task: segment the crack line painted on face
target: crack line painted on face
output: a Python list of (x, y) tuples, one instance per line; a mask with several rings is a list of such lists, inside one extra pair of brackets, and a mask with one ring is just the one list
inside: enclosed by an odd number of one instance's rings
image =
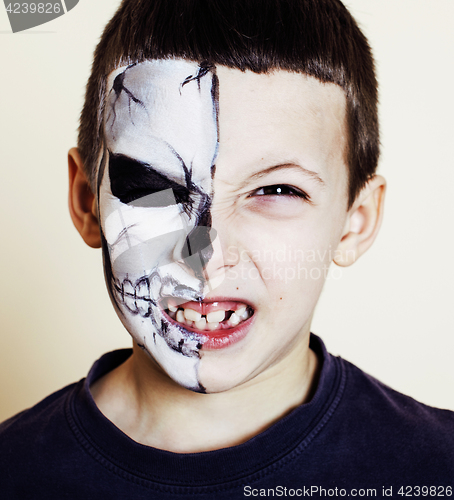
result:
[[(113, 129), (116, 119), (116, 111), (115, 107), (120, 97), (123, 91), (128, 97), (128, 106), (130, 119), (132, 124), (134, 125), (131, 115), (131, 100), (136, 104), (140, 106), (147, 112), (146, 108), (143, 102), (132, 93), (124, 84), (125, 77), (128, 70), (134, 67), (138, 63), (135, 63), (128, 66), (123, 72), (116, 76), (111, 90), (110, 92), (114, 91), (116, 96), (111, 109), (113, 114), (113, 118), (111, 126), (111, 130), (113, 134)], [(109, 114), (107, 121), (111, 118)]]
[(207, 75), (210, 71), (211, 70), (213, 70), (213, 65), (207, 62), (208, 61), (204, 61), (200, 63), (198, 71), (196, 75), (190, 75), (181, 83), (180, 90), (180, 95), (181, 93), (181, 89), (187, 84), (192, 81), (197, 81), (199, 91), (201, 90), (201, 86), (200, 82), (201, 78)]

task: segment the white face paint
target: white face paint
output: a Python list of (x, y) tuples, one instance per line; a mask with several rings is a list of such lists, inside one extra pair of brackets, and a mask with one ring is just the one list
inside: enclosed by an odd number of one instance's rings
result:
[(106, 149), (99, 177), (99, 207), (107, 283), (123, 324), (138, 344), (159, 363), (169, 376), (183, 386), (196, 391), (205, 391), (198, 378), (199, 352), (205, 340), (203, 333), (182, 328), (164, 313), (170, 296), (173, 306), (189, 301), (200, 301), (216, 284), (205, 279), (204, 268), (212, 253), (211, 239), (216, 237), (211, 229), (212, 173), (218, 145), (217, 130), (217, 78), (211, 67), (182, 60), (153, 60), (117, 69), (108, 77), (105, 113), (105, 137)]

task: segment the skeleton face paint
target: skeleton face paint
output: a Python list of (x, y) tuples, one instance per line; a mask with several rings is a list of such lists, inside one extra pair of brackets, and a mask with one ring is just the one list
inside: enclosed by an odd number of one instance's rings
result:
[(153, 60), (118, 69), (109, 76), (107, 87), (108, 95), (105, 108), (105, 139), (106, 149), (99, 174), (99, 208), (106, 277), (112, 300), (116, 304), (122, 322), (139, 345), (154, 358), (169, 375), (180, 384), (195, 391), (205, 391), (198, 378), (199, 352), (205, 340), (203, 335), (180, 327), (162, 312), (170, 298), (173, 306), (189, 301), (198, 301), (217, 284), (207, 280), (203, 270), (212, 253), (212, 241), (216, 236), (211, 228), (212, 176), (217, 150), (217, 79), (213, 69), (206, 65), (179, 60)]

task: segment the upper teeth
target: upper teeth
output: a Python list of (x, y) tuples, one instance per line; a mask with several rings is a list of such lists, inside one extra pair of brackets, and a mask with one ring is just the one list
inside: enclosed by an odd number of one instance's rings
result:
[(223, 321), (225, 318), (225, 311), (221, 310), (217, 310), (219, 311), (215, 311), (208, 313), (206, 316), (208, 324), (209, 323), (215, 323)]
[[(200, 313), (190, 308), (180, 309), (172, 306), (168, 306), (169, 311), (174, 312), (178, 311), (176, 316), (178, 321), (185, 319), (189, 321), (198, 322), (203, 318), (206, 322), (211, 323), (217, 323), (221, 322), (225, 319), (225, 315), (226, 311), (222, 310), (213, 311), (209, 313), (204, 316)], [(246, 307), (244, 307), (239, 310), (241, 312), (240, 317), (246, 311)]]
[[(226, 317), (226, 311), (222, 309), (210, 312), (205, 315), (203, 315), (199, 312), (189, 308), (179, 308), (175, 306), (169, 305), (168, 308), (170, 316), (178, 322), (184, 324), (186, 324), (199, 330), (209, 329), (210, 331), (218, 328), (220, 323), (225, 321)], [(247, 306), (241, 306), (240, 308), (232, 312), (225, 326), (235, 327), (243, 320), (248, 319), (250, 315)]]
[[(191, 309), (184, 309), (184, 316), (187, 320), (194, 321), (196, 322), (200, 320), (202, 316), (201, 313)], [(210, 321), (209, 318), (208, 321)]]
[(181, 323), (184, 323), (184, 320), (185, 318), (183, 310), (179, 309), (176, 315), (176, 320)]
[(246, 311), (246, 306), (242, 306), (242, 307), (235, 311), (236, 315), (240, 317), (242, 317)]

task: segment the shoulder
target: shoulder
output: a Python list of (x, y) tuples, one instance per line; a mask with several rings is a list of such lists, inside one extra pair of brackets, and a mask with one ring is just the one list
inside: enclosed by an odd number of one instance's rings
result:
[(59, 414), (63, 408), (67, 396), (74, 388), (77, 384), (71, 384), (53, 393), (45, 398), (34, 406), (19, 413), (1, 423), (0, 424), (0, 436), (1, 440), (16, 432), (20, 432), (32, 425), (51, 420), (53, 415), (54, 417), (57, 412)]
[(46, 397), (33, 407), (14, 416), (0, 424), (0, 471), (6, 474), (6, 471), (23, 470), (24, 465), (35, 463), (38, 458), (52, 455), (57, 448), (66, 446), (71, 438), (65, 412), (68, 397), (74, 390), (77, 384), (72, 384)]
[(380, 418), (386, 417), (386, 420), (391, 419), (395, 425), (398, 421), (403, 425), (420, 427), (424, 424), (430, 424), (428, 428), (438, 431), (444, 428), (452, 428), (454, 424), (454, 412), (429, 406), (395, 390), (360, 369), (348, 361), (341, 360), (345, 368), (347, 379), (347, 401), (361, 408), (365, 415), (374, 420)]
[(454, 412), (428, 406), (391, 388), (347, 361), (340, 359), (345, 379), (345, 388), (336, 413), (336, 421), (343, 427), (344, 445), (360, 454), (361, 467), (368, 463), (381, 467), (386, 463), (404, 476), (418, 477), (422, 474), (428, 478), (445, 478), (454, 474)]
[[(90, 384), (122, 362), (132, 353), (130, 349), (107, 353), (94, 363), (87, 377), (50, 395), (31, 408), (20, 413), (0, 424), (0, 481), (2, 498), (65, 498), (73, 492), (72, 498), (94, 498), (91, 491), (98, 483), (102, 472), (109, 478), (104, 477), (104, 485), (109, 484), (110, 475), (98, 461), (103, 461), (85, 436), (86, 428), (86, 417), (93, 412), (98, 413), (89, 391)], [(103, 424), (95, 429), (94, 433), (101, 431), (110, 423), (101, 417)]]

